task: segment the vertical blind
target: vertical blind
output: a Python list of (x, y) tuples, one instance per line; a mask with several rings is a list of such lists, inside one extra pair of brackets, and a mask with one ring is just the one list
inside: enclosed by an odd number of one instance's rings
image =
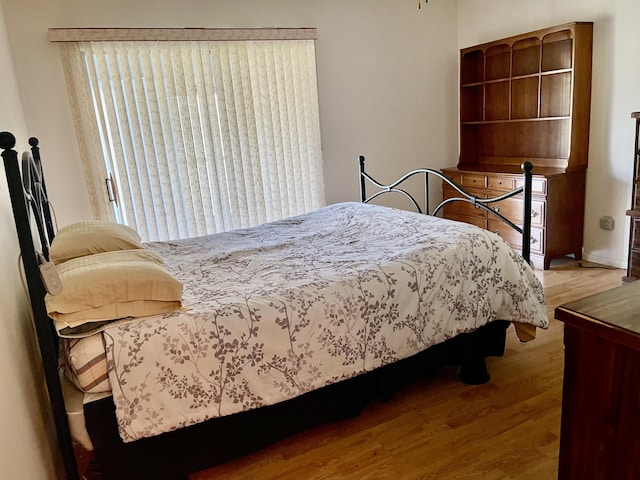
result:
[[(189, 41), (77, 41), (62, 43), (63, 61), (94, 213), (99, 218), (113, 218), (135, 227), (146, 241), (185, 238), (251, 226), (306, 212), (324, 205), (325, 201), (318, 104), (314, 41), (295, 40)], [(107, 199), (107, 187), (112, 187), (118, 207), (113, 209)]]

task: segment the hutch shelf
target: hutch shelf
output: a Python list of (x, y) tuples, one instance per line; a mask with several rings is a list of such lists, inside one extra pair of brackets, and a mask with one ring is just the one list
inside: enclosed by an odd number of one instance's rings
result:
[[(531, 259), (535, 267), (548, 269), (552, 259), (572, 254), (578, 259), (582, 258), (585, 183), (588, 154), (591, 86), (592, 22), (573, 22), (462, 49), (460, 53), (460, 154), (457, 166), (443, 169), (443, 173), (468, 189), (470, 193), (490, 198), (516, 187), (521, 180), (520, 164), (528, 160), (534, 164), (534, 182), (532, 218)], [(453, 205), (444, 209), (444, 217), (478, 225), (501, 234), (517, 249), (522, 248), (518, 236), (509, 233), (509, 228), (501, 221), (470, 205)], [(508, 207), (501, 206), (501, 212), (517, 224), (522, 222), (522, 200), (514, 198)], [(443, 198), (455, 197), (455, 192), (443, 184)]]

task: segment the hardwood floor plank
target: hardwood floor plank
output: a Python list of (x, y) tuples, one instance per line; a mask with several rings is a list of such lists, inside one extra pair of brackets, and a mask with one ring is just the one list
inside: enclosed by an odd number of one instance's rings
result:
[(509, 480), (548, 479), (557, 477), (563, 370), (563, 325), (553, 318), (553, 311), (558, 305), (619, 286), (625, 271), (566, 259), (552, 264), (552, 270), (535, 272), (544, 284), (548, 312), (551, 323), (549, 330), (538, 330), (536, 339), (525, 344), (520, 343), (512, 327), (508, 330), (505, 357), (487, 359), (492, 381), (484, 385), (472, 386), (458, 382), (453, 368), (445, 368), (434, 376), (416, 381), (399, 392), (388, 402), (372, 401), (357, 418), (320, 426), (229, 463), (191, 475), (191, 480), (240, 480), (249, 479), (272, 480), (455, 479)]

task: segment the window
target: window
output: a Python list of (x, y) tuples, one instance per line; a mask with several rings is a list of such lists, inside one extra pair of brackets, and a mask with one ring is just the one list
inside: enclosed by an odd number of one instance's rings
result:
[[(294, 38), (282, 38), (283, 30), (261, 29), (238, 32), (234, 30), (97, 30), (51, 30), (52, 42), (65, 38), (62, 50), (66, 76), (94, 212), (98, 218), (110, 218), (135, 227), (147, 241), (185, 238), (251, 226), (309, 211), (324, 204), (324, 182), (321, 152), (314, 40), (315, 29), (291, 29)], [(85, 41), (87, 35), (101, 41)], [(99, 35), (106, 31), (108, 42)]]

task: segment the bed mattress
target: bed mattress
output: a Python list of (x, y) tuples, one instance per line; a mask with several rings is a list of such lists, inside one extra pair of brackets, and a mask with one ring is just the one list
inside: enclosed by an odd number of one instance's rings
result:
[(308, 214), (253, 228), (186, 240), (152, 243), (145, 246), (159, 253), (169, 270), (184, 284), (183, 311), (120, 323), (103, 331), (105, 358), (121, 437), (126, 442), (188, 426), (212, 418), (276, 403), (408, 357), (463, 332), (471, 331), (499, 318), (545, 328), (548, 323), (542, 286), (531, 269), (499, 236), (473, 226), (400, 210), (358, 203), (339, 203)]

